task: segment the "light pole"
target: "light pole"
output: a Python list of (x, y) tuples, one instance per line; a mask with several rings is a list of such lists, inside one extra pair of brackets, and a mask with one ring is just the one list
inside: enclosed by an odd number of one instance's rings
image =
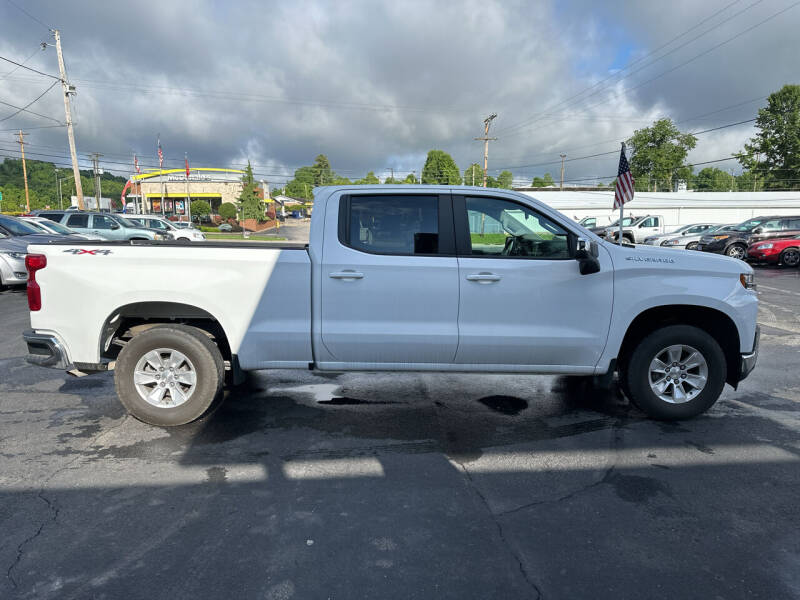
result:
[(59, 209), (63, 211), (63, 200), (61, 188), (61, 180), (59, 176), (59, 169), (55, 167), (55, 173), (56, 179), (59, 198)]

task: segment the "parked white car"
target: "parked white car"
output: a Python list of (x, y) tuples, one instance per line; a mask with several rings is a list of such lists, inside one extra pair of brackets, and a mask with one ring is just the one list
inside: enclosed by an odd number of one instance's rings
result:
[(171, 239), (186, 242), (204, 241), (206, 238), (202, 232), (193, 228), (186, 228), (178, 227), (169, 220), (159, 216), (153, 215), (143, 215), (127, 215), (127, 219), (141, 226), (161, 231)]
[(379, 185), (317, 188), (308, 244), (207, 242), (194, 248), (148, 242), (63, 243), (31, 246), (28, 258), (31, 330), (24, 333), (31, 362), (80, 374), (114, 369), (117, 395), (131, 414), (144, 422), (164, 426), (184, 424), (203, 415), (220, 394), (226, 370), (236, 382), (245, 370), (292, 369), (327, 371), (422, 371), (554, 374), (597, 377), (609, 383), (617, 372), (624, 393), (649, 416), (659, 419), (686, 419), (709, 409), (728, 383), (735, 387), (754, 368), (758, 350), (757, 299), (751, 267), (741, 261), (707, 253), (678, 253), (652, 246), (619, 246), (589, 233), (566, 216), (529, 197), (509, 190)]
[(698, 223), (683, 226), (669, 233), (665, 233), (649, 236), (642, 242), (646, 245), (658, 245), (667, 246), (666, 241), (680, 236), (685, 236), (702, 235), (715, 228), (719, 227), (719, 224), (707, 223)]

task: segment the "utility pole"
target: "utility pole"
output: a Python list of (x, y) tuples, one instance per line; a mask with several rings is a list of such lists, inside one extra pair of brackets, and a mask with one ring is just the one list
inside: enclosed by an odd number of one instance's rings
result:
[(561, 155), (560, 153), (561, 161), (561, 166), (560, 187), (560, 191), (563, 191), (564, 187), (564, 165), (565, 159), (567, 155), (563, 153)]
[(98, 153), (92, 153), (91, 158), (92, 158), (93, 166), (95, 194), (95, 209), (100, 212), (101, 208), (100, 200), (102, 196), (100, 177), (101, 173), (99, 165), (99, 158), (103, 155)]
[(27, 178), (26, 164), (24, 150), (24, 135), (28, 135), (19, 130), (18, 135), (19, 137), (18, 142), (21, 148), (22, 164), (23, 168), (24, 184), (26, 203), (26, 212), (30, 212), (29, 193)]
[(753, 172), (753, 192), (756, 192), (757, 178), (758, 165), (760, 161), (760, 153), (757, 153), (755, 169), (754, 167)]
[(484, 164), (483, 187), (487, 187), (488, 157), (488, 153), (489, 141), (494, 141), (498, 139), (496, 137), (492, 138), (488, 136), (490, 124), (498, 115), (494, 113), (484, 120), (485, 130), (484, 136), (479, 138), (473, 138), (478, 141), (484, 141)]
[(64, 98), (65, 113), (67, 130), (74, 178), (78, 205), (78, 210), (85, 210), (82, 185), (79, 169), (71, 114), (70, 99), (70, 95), (75, 93), (75, 87), (67, 83), (67, 81), (61, 45), (60, 34), (59, 30), (52, 30), (56, 45), (60, 76)]
[(59, 174), (59, 169), (55, 167), (55, 177), (56, 175), (57, 188), (59, 196), (59, 209), (63, 211), (63, 200), (61, 186), (61, 180)]

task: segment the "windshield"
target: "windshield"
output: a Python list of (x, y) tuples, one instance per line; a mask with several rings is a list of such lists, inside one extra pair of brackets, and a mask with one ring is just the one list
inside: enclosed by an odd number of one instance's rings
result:
[[(629, 226), (637, 218), (633, 217), (624, 217), (622, 221), (623, 228), (624, 227)], [(619, 225), (619, 219), (617, 219), (608, 226), (610, 227), (618, 227)]]
[(2, 216), (4, 217), (0, 217), (0, 225), (14, 236), (22, 236), (42, 233), (41, 229), (34, 226), (21, 220), (10, 217)]
[(769, 218), (753, 218), (755, 219), (750, 219), (738, 225), (731, 227), (731, 231), (744, 232), (749, 232), (757, 227), (757, 226), (770, 220)]
[(124, 218), (117, 215), (113, 215), (112, 218), (114, 219), (123, 226), (129, 228), (136, 228), (141, 227), (134, 223)]
[(60, 234), (68, 235), (72, 235), (76, 233), (76, 232), (69, 228), (57, 222), (50, 221), (43, 228), (51, 230), (56, 232)]

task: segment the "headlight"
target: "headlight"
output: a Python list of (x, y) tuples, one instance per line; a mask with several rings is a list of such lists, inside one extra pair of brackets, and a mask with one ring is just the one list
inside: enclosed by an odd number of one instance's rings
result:
[(715, 240), (722, 240), (726, 239), (730, 237), (730, 235), (715, 235), (711, 238)]
[(157, 240), (162, 240), (166, 239), (166, 236), (163, 234), (158, 233), (154, 234), (154, 239)]
[(758, 249), (768, 249), (773, 248), (773, 244), (771, 243), (765, 243), (763, 244), (759, 244), (754, 248)]
[(26, 256), (26, 253), (20, 252), (0, 252), (0, 254), (6, 255), (7, 256), (13, 259), (20, 260), (24, 260)]
[(756, 290), (756, 285), (754, 281), (754, 275), (751, 273), (741, 273), (740, 276), (740, 282), (745, 289), (752, 290)]

